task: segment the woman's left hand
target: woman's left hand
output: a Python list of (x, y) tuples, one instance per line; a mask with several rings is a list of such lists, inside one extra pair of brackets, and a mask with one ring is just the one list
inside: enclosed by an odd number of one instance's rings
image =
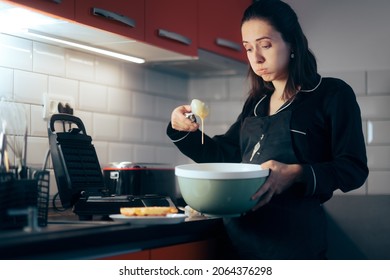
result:
[(253, 200), (259, 200), (258, 202), (252, 210), (254, 211), (268, 203), (274, 195), (280, 194), (289, 188), (294, 182), (298, 181), (302, 173), (302, 169), (301, 165), (297, 164), (286, 164), (273, 160), (269, 160), (260, 165), (262, 169), (269, 169), (270, 173), (268, 178), (264, 184), (261, 187), (252, 197)]

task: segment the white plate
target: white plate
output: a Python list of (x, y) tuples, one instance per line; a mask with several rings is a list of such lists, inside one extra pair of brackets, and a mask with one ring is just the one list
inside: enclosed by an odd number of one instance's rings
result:
[(138, 224), (148, 225), (165, 224), (174, 224), (184, 222), (184, 221), (187, 216), (184, 214), (169, 214), (166, 216), (127, 216), (120, 214), (113, 214), (109, 216), (109, 217), (115, 221), (128, 222), (135, 225)]

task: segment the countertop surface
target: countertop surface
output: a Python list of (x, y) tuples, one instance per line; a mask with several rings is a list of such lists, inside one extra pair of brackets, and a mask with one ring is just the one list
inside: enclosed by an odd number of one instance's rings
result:
[(103, 220), (79, 221), (76, 215), (68, 211), (64, 213), (57, 213), (49, 212), (48, 225), (35, 232), (26, 232), (22, 230), (6, 230), (0, 231), (0, 259), (95, 259), (108, 256), (114, 252), (118, 254), (128, 253), (200, 240), (209, 238), (218, 235), (223, 227), (221, 219), (202, 217), (188, 218), (183, 222), (175, 224), (145, 225), (133, 225), (128, 222), (109, 221)]
[[(0, 230), (0, 259), (97, 259), (106, 257), (113, 254), (124, 254), (128, 253), (215, 238), (219, 239), (224, 234), (223, 219), (205, 217), (189, 218), (184, 222), (176, 224), (150, 225), (134, 225), (127, 223), (99, 220), (95, 219), (91, 221), (79, 221), (77, 215), (69, 212), (50, 213), (48, 226), (37, 232), (25, 232), (21, 230)], [(390, 259), (390, 224), (389, 220), (390, 210), (390, 196), (342, 196), (334, 197), (324, 204), (328, 220), (328, 259)]]

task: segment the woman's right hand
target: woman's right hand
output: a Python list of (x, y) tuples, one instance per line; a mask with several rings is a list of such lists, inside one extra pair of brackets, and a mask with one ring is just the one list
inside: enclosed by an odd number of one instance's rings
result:
[(186, 113), (191, 113), (191, 106), (189, 105), (183, 105), (176, 108), (172, 111), (171, 118), (171, 125), (173, 129), (180, 131), (186, 131), (191, 132), (195, 131), (199, 128), (199, 124), (195, 122), (192, 122), (190, 119), (186, 118)]

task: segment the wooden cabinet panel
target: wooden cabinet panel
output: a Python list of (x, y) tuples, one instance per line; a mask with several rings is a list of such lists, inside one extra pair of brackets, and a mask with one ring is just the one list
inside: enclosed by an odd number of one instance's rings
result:
[(108, 257), (98, 258), (101, 260), (149, 260), (150, 258), (150, 250), (143, 250), (145, 251), (141, 251), (130, 253), (121, 254), (109, 256)]
[[(198, 49), (203, 49), (209, 51), (247, 63), (247, 59), (242, 46), (240, 23), (243, 12), (251, 4), (252, 0), (125, 0), (118, 1), (98, 0), (12, 0), (8, 0), (7, 2), (23, 5), (23, 6), (56, 16), (70, 19), (87, 26), (121, 35), (127, 38), (143, 42), (153, 46), (190, 57), (198, 57)], [(87, 37), (84, 41), (89, 41)]]
[(199, 47), (206, 50), (210, 51), (232, 58), (242, 61), (247, 62), (247, 60), (242, 46), (241, 29), (241, 19), (244, 11), (252, 2), (252, 0), (198, 0), (199, 2), (198, 24), (199, 32)]
[(198, 43), (197, 40), (197, 2), (194, 0), (163, 0), (145, 0), (145, 18), (146, 22), (145, 31), (145, 38), (146, 42), (156, 46), (191, 56), (197, 56)]
[(76, 1), (75, 17), (76, 21), (93, 27), (121, 35), (138, 40), (144, 40), (145, 22), (144, 16), (145, 10), (144, 0), (124, 0), (118, 1), (96, 0), (83, 0), (81, 1)]
[(27, 0), (10, 0), (7, 2), (13, 3), (20, 4), (29, 8), (35, 9), (49, 14), (69, 19), (74, 19), (74, 10), (75, 0), (33, 0), (35, 1)]
[(101, 260), (166, 260), (207, 260), (214, 259), (218, 256), (217, 247), (217, 242), (212, 239), (204, 240), (193, 242), (180, 244), (158, 248), (130, 253), (118, 254), (114, 254), (110, 256), (99, 258)]
[(214, 240), (204, 240), (200, 241), (182, 244), (153, 249), (151, 252), (150, 258), (153, 260), (201, 260), (214, 259), (217, 255), (216, 248), (216, 244)]

